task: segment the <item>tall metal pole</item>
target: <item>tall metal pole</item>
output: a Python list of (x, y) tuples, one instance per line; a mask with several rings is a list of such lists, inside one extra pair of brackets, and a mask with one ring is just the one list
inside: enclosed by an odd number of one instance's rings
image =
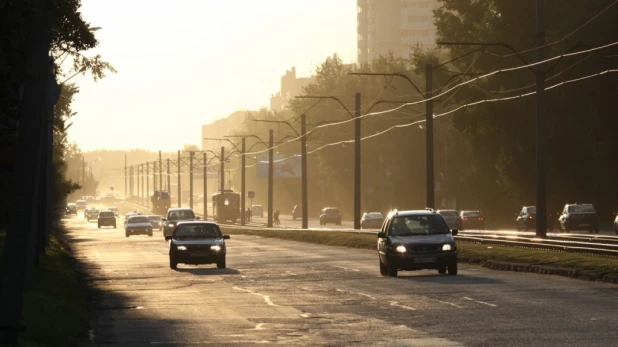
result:
[(85, 172), (86, 170), (85, 161), (85, 157), (82, 153), (82, 182), (83, 188), (82, 186), (82, 191), (85, 192), (85, 188), (86, 176)]
[(427, 208), (434, 208), (434, 159), (433, 136), (433, 101), (428, 99), (432, 98), (433, 82), (432, 74), (433, 70), (431, 64), (426, 64), (426, 100), (426, 125), (426, 180)]
[(225, 189), (224, 190), (225, 184), (224, 165), (225, 161), (224, 150), (226, 148), (222, 147), (221, 148), (220, 167), (220, 189), (221, 193), (223, 193)]
[(159, 190), (162, 191), (163, 191), (163, 184), (162, 167), (162, 154), (160, 149), (159, 151)]
[(170, 164), (170, 160), (168, 157), (167, 162), (167, 185), (166, 190), (170, 195), (171, 197), (171, 181)]
[(306, 135), (306, 115), (302, 113), (301, 118), (301, 171), (302, 199), (301, 203), (302, 213), (302, 229), (308, 229), (308, 202), (307, 179), (308, 181), (307, 172), (307, 158)]
[(246, 138), (244, 137), (242, 138), (241, 147), (242, 152), (241, 155), (241, 208), (242, 206), (241, 213), (241, 226), (244, 226), (246, 221), (246, 179), (245, 172), (246, 156), (245, 158)]
[(127, 155), (125, 155), (124, 173), (124, 195), (126, 198), (127, 194)]
[(145, 172), (144, 171), (144, 164), (140, 164), (141, 178), (141, 195), (140, 193), (141, 203), (143, 205), (145, 205), (145, 197), (144, 199), (145, 191), (144, 186), (145, 182), (144, 177)]
[(189, 167), (189, 187), (190, 185), (189, 194), (189, 205), (192, 210), (193, 206), (193, 158), (195, 153), (192, 151), (190, 152)]
[[(546, 164), (547, 142), (547, 134), (545, 114), (545, 97), (544, 93), (545, 85), (545, 75), (543, 63), (536, 66), (536, 98), (537, 103), (536, 108), (536, 211), (536, 236), (546, 238), (547, 224), (546, 195)], [(544, 26), (544, 0), (536, 0), (537, 9), (536, 17), (536, 41), (537, 47), (536, 54), (537, 62), (544, 60), (543, 47), (545, 41)]]
[(178, 151), (177, 154), (177, 166), (178, 176), (177, 180), (178, 182), (177, 186), (178, 194), (177, 198), (178, 208), (182, 207), (181, 206), (181, 169), (182, 165), (180, 151)]
[(269, 158), (268, 189), (268, 212), (267, 227), (272, 227), (273, 225), (273, 167), (273, 135), (274, 137), (272, 128), (269, 132)]
[(355, 95), (355, 166), (354, 199), (354, 229), (360, 229), (361, 209), (361, 108), (361, 95), (358, 91)]
[(146, 189), (145, 193), (146, 205), (148, 207), (150, 207), (150, 203), (149, 198), (150, 188), (149, 183), (150, 185), (149, 166), (149, 162), (146, 162)]
[(154, 191), (158, 190), (157, 185), (157, 176), (156, 178), (157, 173), (156, 166), (157, 162), (155, 161), (153, 161), (153, 169), (152, 171), (153, 175), (152, 180), (153, 178), (153, 191)]
[(207, 185), (207, 155), (205, 151), (203, 154), (203, 197), (204, 195), (203, 202), (204, 206), (203, 207), (203, 214), (204, 220), (207, 220), (207, 208), (208, 204)]

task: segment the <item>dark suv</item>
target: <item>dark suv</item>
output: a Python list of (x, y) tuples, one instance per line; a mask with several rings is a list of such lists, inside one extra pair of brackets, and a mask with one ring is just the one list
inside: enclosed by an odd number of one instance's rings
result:
[(167, 213), (166, 218), (161, 220), (165, 223), (163, 230), (164, 237), (166, 241), (171, 239), (173, 230), (178, 222), (185, 221), (195, 221), (200, 219), (196, 216), (191, 208), (170, 208)]
[(579, 204), (566, 204), (559, 219), (560, 229), (565, 232), (569, 232), (572, 230), (587, 230), (591, 233), (599, 233), (599, 219), (595, 207), (591, 204)]
[(325, 225), (328, 223), (333, 223), (337, 225), (341, 225), (341, 214), (338, 208), (332, 207), (327, 207), (322, 210), (320, 217), (320, 225)]
[(114, 212), (109, 210), (106, 210), (104, 211), (99, 212), (97, 222), (98, 228), (100, 228), (103, 226), (111, 226), (116, 229), (116, 218)]
[(380, 275), (396, 277), (399, 270), (437, 269), (440, 274), (457, 275), (458, 270), (457, 259), (457, 248), (453, 236), (457, 234), (457, 229), (449, 230), (448, 225), (442, 216), (432, 210), (417, 210), (413, 211), (396, 211), (389, 213), (378, 235), (377, 247), (378, 251)]

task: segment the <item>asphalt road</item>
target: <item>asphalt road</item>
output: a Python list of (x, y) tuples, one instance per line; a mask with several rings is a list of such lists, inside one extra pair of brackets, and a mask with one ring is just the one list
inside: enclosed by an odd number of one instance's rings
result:
[(228, 242), (228, 269), (217, 269), (214, 265), (196, 266), (180, 265), (177, 271), (169, 269), (166, 243), (158, 231), (154, 237), (138, 236), (124, 237), (123, 229), (97, 229), (94, 222), (88, 223), (81, 217), (64, 218), (75, 256), (87, 274), (86, 279), (92, 292), (90, 298), (93, 315), (91, 341), (83, 345), (188, 345), (192, 344), (251, 345), (264, 343), (347, 346), (353, 345), (409, 346), (611, 346), (618, 342), (618, 286), (574, 280), (559, 277), (496, 271), (460, 264), (459, 276), (441, 276), (435, 271), (401, 272), (397, 279), (379, 276), (376, 252), (307, 244), (248, 236), (233, 236)]

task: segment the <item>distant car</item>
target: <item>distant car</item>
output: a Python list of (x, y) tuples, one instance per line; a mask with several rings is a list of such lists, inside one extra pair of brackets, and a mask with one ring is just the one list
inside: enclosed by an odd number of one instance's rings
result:
[(172, 232), (176, 226), (176, 224), (182, 221), (195, 221), (200, 218), (196, 216), (191, 208), (170, 208), (167, 213), (166, 218), (162, 219), (164, 223), (163, 233), (165, 240), (169, 240), (172, 236)]
[(617, 236), (618, 234), (618, 212), (616, 213), (615, 214), (615, 218), (613, 224), (615, 233), (616, 233)]
[(99, 212), (98, 216), (97, 223), (98, 228), (101, 228), (103, 226), (111, 226), (116, 229), (116, 217), (113, 211), (108, 210), (104, 210)]
[(170, 237), (169, 250), (169, 260), (171, 269), (177, 269), (178, 263), (195, 265), (202, 264), (211, 264), (216, 263), (218, 268), (226, 268), (226, 247), (225, 240), (231, 238), (227, 235), (223, 235), (219, 227), (216, 223), (203, 221), (197, 222), (179, 222), (173, 229)]
[(300, 205), (295, 205), (292, 211), (292, 216), (293, 220), (296, 220), (298, 218), (302, 218), (302, 206)]
[(532, 228), (536, 225), (536, 206), (524, 206), (520, 212), (517, 216), (516, 221), (516, 230), (522, 230), (526, 231)]
[(441, 215), (445, 220), (449, 226), (449, 228), (454, 229), (463, 230), (462, 223), (462, 219), (459, 214), (456, 210), (438, 210), (437, 213)]
[(162, 230), (163, 226), (162, 219), (160, 216), (156, 215), (151, 215), (147, 217), (150, 221), (153, 228), (153, 229), (157, 229), (160, 231)]
[(337, 225), (341, 225), (341, 214), (339, 209), (335, 207), (329, 207), (322, 209), (320, 217), (320, 225), (325, 225), (328, 223), (333, 223)]
[(71, 214), (77, 215), (78, 213), (77, 206), (74, 204), (70, 204), (66, 206), (66, 210), (65, 214), (68, 215), (73, 215)]
[(599, 233), (599, 219), (595, 207), (591, 204), (579, 204), (566, 204), (559, 218), (559, 222), (561, 231), (568, 232), (572, 230), (587, 230), (591, 233)]
[(485, 228), (485, 222), (483, 214), (479, 211), (461, 211), (460, 215), (462, 222), (461, 230), (468, 230), (473, 229), (484, 230)]
[(78, 210), (85, 210), (87, 208), (87, 204), (85, 200), (77, 200), (76, 205)]
[(137, 216), (132, 216), (128, 218), (125, 224), (125, 236), (128, 237), (134, 234), (146, 234), (151, 237), (153, 236), (153, 230), (150, 221), (147, 216), (135, 215)]
[(361, 224), (361, 229), (377, 229), (381, 228), (382, 224), (383, 224), (384, 218), (383, 214), (380, 212), (367, 212), (363, 214), (363, 215), (360, 222)]
[(97, 219), (100, 211), (98, 209), (94, 208), (91, 208), (86, 211), (85, 212), (85, 216), (88, 222), (89, 221), (93, 219)]
[(458, 275), (458, 263), (457, 259), (458, 253), (456, 244), (453, 236), (457, 234), (457, 229), (449, 230), (449, 226), (441, 215), (431, 210), (417, 210), (413, 211), (394, 211), (388, 214), (378, 236), (377, 248), (379, 257), (379, 269), (381, 275), (396, 277), (399, 270), (437, 269), (439, 274)]
[(251, 211), (252, 217), (258, 217), (256, 216), (263, 217), (264, 211), (262, 205), (252, 205), (251, 207)]
[(119, 211), (117, 207), (115, 206), (111, 206), (107, 209), (111, 211), (115, 214), (116, 217), (120, 216), (119, 215)]

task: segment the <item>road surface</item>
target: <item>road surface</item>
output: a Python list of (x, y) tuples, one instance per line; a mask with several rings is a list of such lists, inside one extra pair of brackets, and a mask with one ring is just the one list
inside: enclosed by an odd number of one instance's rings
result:
[(214, 265), (196, 266), (180, 265), (177, 271), (169, 269), (166, 243), (158, 230), (154, 237), (138, 236), (125, 237), (122, 229), (97, 229), (94, 222), (88, 223), (81, 216), (64, 218), (75, 256), (87, 274), (86, 280), (91, 290), (92, 322), (91, 341), (83, 345), (187, 345), (191, 344), (236, 345), (275, 343), (286, 345), (298, 344), (412, 346), (607, 346), (618, 342), (618, 286), (541, 275), (494, 271), (461, 263), (458, 276), (441, 276), (435, 271), (401, 272), (398, 278), (380, 277), (375, 251), (339, 248), (248, 236), (234, 235), (228, 242), (228, 269), (217, 269)]

